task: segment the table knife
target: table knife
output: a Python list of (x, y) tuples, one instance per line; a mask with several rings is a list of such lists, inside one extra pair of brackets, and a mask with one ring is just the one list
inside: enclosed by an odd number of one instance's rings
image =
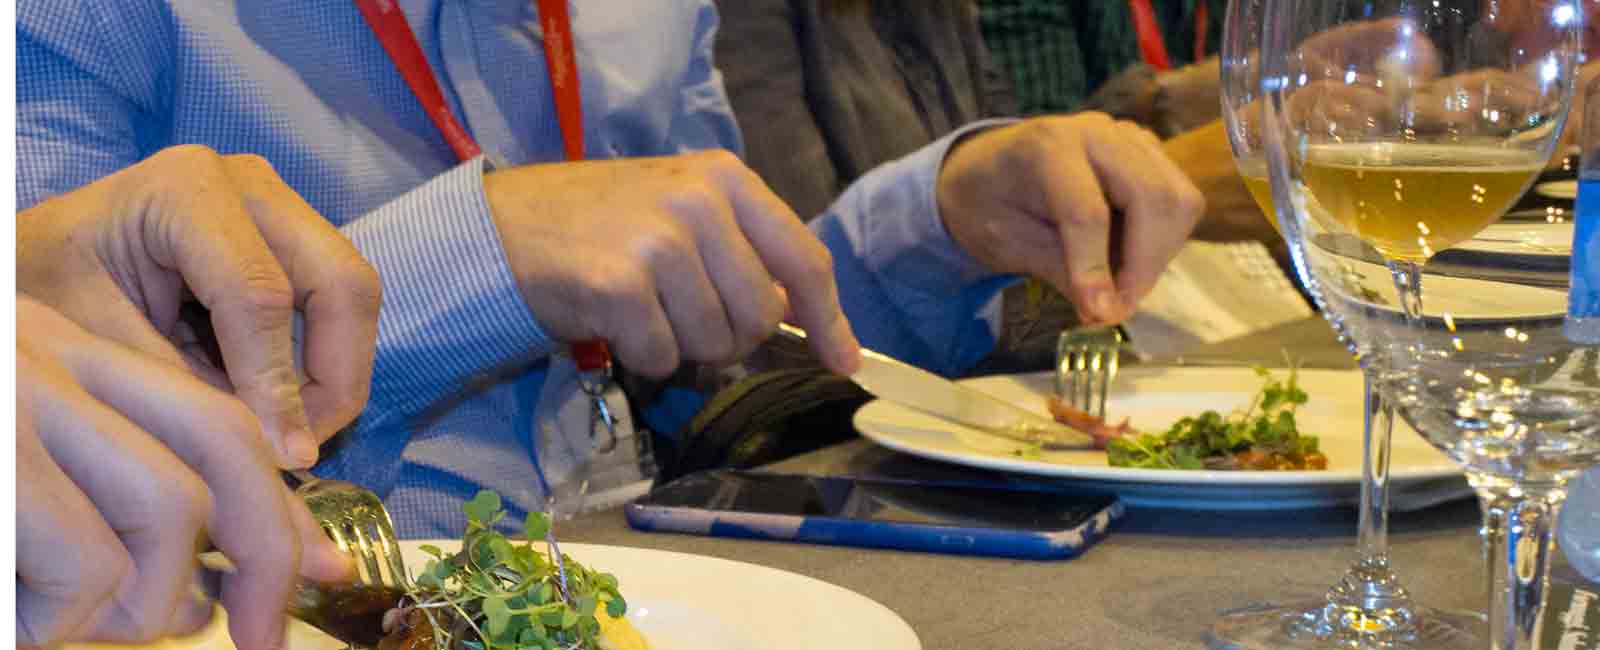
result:
[[(863, 347), (861, 368), (850, 378), (872, 395), (991, 435), (1052, 449), (1082, 449), (1094, 447), (1094, 436), (1068, 427), (1049, 417), (1034, 413), (875, 351)], [(808, 338), (804, 330), (785, 323), (779, 326), (780, 335), (799, 340)]]

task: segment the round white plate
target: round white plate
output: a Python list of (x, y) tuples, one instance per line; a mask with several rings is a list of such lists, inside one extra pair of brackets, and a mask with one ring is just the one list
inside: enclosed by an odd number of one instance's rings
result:
[(1534, 189), (1536, 193), (1549, 198), (1572, 200), (1576, 199), (1578, 190), (1578, 182), (1574, 180), (1564, 180), (1546, 182), (1537, 184)]
[(1575, 223), (1529, 223), (1501, 222), (1490, 226), (1473, 239), (1458, 245), (1456, 249), (1485, 253), (1525, 256), (1544, 256), (1567, 257), (1571, 255)]
[[(790, 650), (813, 649), (864, 650), (921, 650), (920, 641), (905, 621), (882, 605), (855, 592), (805, 576), (763, 566), (703, 556), (648, 549), (568, 543), (562, 545), (563, 552), (590, 567), (616, 575), (629, 605), (627, 616), (644, 635), (652, 650)], [(152, 646), (173, 650), (231, 649), (223, 612), (219, 614), (201, 634)], [(345, 645), (296, 620), (290, 624), (287, 647), (293, 650), (341, 650)], [(402, 541), (402, 550), (413, 573), (428, 559), (417, 548), (429, 542), (449, 551), (459, 547), (459, 541)], [(82, 646), (80, 650), (104, 650), (109, 646)]]
[[(1299, 381), (1311, 399), (1296, 415), (1302, 431), (1318, 436), (1330, 468), (1320, 471), (1241, 471), (1159, 470), (1109, 467), (1103, 450), (1043, 451), (1036, 457), (1018, 454), (1021, 444), (976, 431), (894, 403), (876, 400), (859, 409), (854, 424), (867, 438), (894, 450), (926, 458), (986, 469), (1068, 479), (1117, 492), (1129, 505), (1205, 509), (1251, 510), (1317, 507), (1349, 503), (1359, 495), (1362, 456), (1363, 382), (1359, 371), (1302, 370)], [(1225, 413), (1245, 406), (1262, 386), (1261, 380), (1249, 368), (1155, 367), (1124, 367), (1116, 378), (1106, 407), (1113, 420), (1128, 417), (1136, 430), (1161, 432), (1179, 419), (1213, 409)], [(1458, 467), (1402, 422), (1397, 422), (1392, 443), (1391, 475), (1397, 484), (1432, 484), (1461, 475)], [(977, 378), (962, 383), (1009, 402), (1043, 413), (1055, 379), (1048, 373)]]
[[(1560, 318), (1567, 313), (1568, 295), (1566, 291), (1485, 279), (1458, 277), (1427, 273), (1425, 268), (1423, 313), (1425, 317), (1438, 318), (1448, 314), (1457, 323), (1491, 323), (1515, 320)], [(1401, 302), (1390, 273), (1383, 265), (1345, 257), (1344, 262), (1360, 281), (1362, 287), (1376, 293), (1383, 301), (1378, 304), (1372, 304), (1374, 308), (1398, 314)]]

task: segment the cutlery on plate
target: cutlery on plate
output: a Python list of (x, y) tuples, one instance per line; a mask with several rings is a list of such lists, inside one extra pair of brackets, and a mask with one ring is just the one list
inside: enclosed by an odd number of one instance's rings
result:
[[(1094, 436), (1063, 425), (1052, 418), (1034, 413), (875, 351), (863, 347), (861, 368), (850, 378), (872, 395), (969, 427), (979, 432), (1050, 449), (1083, 449), (1093, 447), (1097, 442)], [(779, 335), (795, 340), (806, 341), (807, 332), (785, 323), (779, 325)]]
[(1056, 394), (1073, 408), (1102, 420), (1106, 419), (1106, 403), (1111, 384), (1118, 370), (1120, 349), (1123, 339), (1120, 331), (1113, 326), (1070, 329), (1062, 333), (1058, 342), (1056, 382)]
[[(410, 583), (389, 515), (379, 498), (369, 490), (345, 481), (319, 478), (304, 471), (286, 472), (296, 494), (305, 502), (316, 521), (341, 550), (355, 560), (356, 578), (352, 584), (326, 585), (304, 580), (297, 581), (289, 602), (288, 613), (352, 647), (375, 647), (383, 637), (383, 617), (409, 591)], [(220, 575), (234, 571), (232, 563), (218, 551), (200, 553), (199, 560), (205, 570), (204, 585), (214, 599), (220, 590), (217, 584)]]

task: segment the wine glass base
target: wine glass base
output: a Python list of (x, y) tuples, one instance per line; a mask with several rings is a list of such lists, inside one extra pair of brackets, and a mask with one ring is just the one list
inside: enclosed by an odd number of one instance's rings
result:
[(1308, 601), (1286, 606), (1263, 605), (1225, 613), (1207, 634), (1207, 647), (1211, 650), (1333, 650), (1337, 649), (1410, 650), (1444, 650), (1487, 646), (1487, 619), (1482, 613), (1413, 607), (1408, 626), (1400, 629), (1385, 629), (1381, 626), (1361, 626), (1359, 622), (1339, 621), (1337, 610), (1330, 609), (1325, 601)]

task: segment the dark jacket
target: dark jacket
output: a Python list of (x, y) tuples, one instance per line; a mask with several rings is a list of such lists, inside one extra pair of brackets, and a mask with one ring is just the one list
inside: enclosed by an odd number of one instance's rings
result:
[(990, 60), (978, 26), (976, 8), (968, 3), (915, 0), (874, 0), (832, 10), (824, 0), (725, 0), (718, 3), (721, 20), (715, 55), (745, 140), (747, 163), (805, 219), (818, 215), (856, 178), (877, 166), (911, 152), (973, 120), (1016, 113), (1008, 83)]

